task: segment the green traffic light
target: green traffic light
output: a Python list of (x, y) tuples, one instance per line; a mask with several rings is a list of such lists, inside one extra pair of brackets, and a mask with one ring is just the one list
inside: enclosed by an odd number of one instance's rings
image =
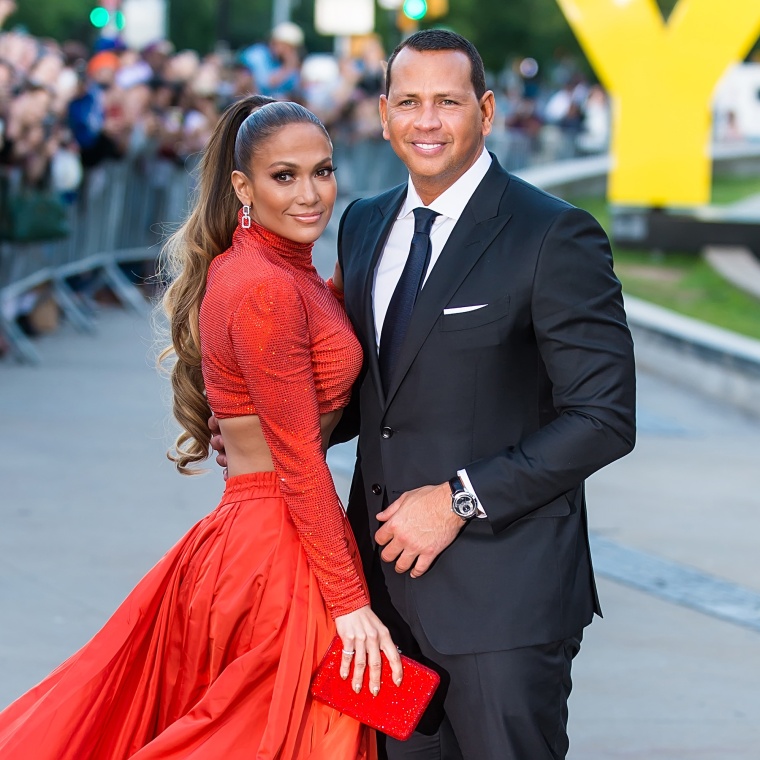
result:
[(421, 20), (426, 14), (428, 9), (426, 0), (405, 0), (403, 7), (403, 13), (409, 18), (413, 20)]
[(104, 28), (109, 23), (110, 17), (109, 11), (103, 7), (95, 7), (90, 14), (90, 20), (93, 26), (97, 28)]

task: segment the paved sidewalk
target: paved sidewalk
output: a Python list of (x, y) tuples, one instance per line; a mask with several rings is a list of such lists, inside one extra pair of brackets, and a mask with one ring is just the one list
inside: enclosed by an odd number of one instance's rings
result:
[[(598, 760), (613, 758), (729, 760), (758, 758), (760, 731), (760, 632), (662, 601), (656, 596), (601, 580), (600, 592), (605, 618), (589, 627), (575, 673), (576, 691), (571, 711), (573, 760)], [(760, 504), (757, 471), (760, 432), (757, 421), (645, 374), (639, 377), (639, 441), (633, 453), (594, 476), (589, 483), (590, 527), (595, 533), (616, 542), (755, 591), (760, 591)]]
[[(223, 486), (218, 471), (193, 479), (177, 476), (163, 455), (172, 438), (166, 384), (154, 371), (151, 328), (145, 320), (111, 309), (102, 313), (97, 336), (78, 335), (68, 327), (38, 344), (45, 361), (39, 369), (0, 362), (0, 522), (0, 706), (7, 704), (86, 641), (152, 564), (200, 517), (216, 505)], [(643, 759), (757, 760), (760, 734), (760, 632), (667, 602), (657, 596), (600, 578), (600, 591), (605, 617), (589, 627), (574, 672), (575, 689), (571, 702), (571, 760)], [(621, 545), (725, 580), (760, 593), (760, 503), (757, 474), (760, 432), (757, 421), (645, 374), (640, 379), (640, 437), (635, 453), (595, 476), (589, 484), (590, 522), (595, 534)], [(332, 456), (339, 488), (345, 495), (351, 452), (345, 448)], [(320, 251), (320, 270), (331, 271), (331, 254)]]

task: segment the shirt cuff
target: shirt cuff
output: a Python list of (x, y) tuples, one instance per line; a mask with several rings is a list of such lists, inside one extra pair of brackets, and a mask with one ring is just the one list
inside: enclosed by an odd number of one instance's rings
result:
[(475, 496), (477, 504), (476, 505), (477, 512), (476, 517), (482, 519), (487, 518), (487, 514), (483, 506), (474, 489), (465, 469), (463, 469), (456, 472), (466, 490), (473, 494)]

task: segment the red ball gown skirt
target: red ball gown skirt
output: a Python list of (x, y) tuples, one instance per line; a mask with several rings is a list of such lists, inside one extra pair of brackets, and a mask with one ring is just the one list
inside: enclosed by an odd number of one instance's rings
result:
[(0, 757), (4, 760), (168, 760), (192, 758), (207, 760), (375, 760), (375, 734), (353, 719), (310, 699), (309, 687), (312, 676), (336, 632), (311, 570), (273, 473), (258, 473), (229, 478), (221, 504), (191, 529), (142, 580), (93, 639), (46, 678), (0, 714)]

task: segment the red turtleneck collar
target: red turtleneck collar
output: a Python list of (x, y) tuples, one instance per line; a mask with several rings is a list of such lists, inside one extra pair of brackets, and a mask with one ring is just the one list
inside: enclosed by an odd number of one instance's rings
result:
[(293, 265), (302, 268), (312, 268), (312, 257), (313, 243), (299, 243), (283, 237), (260, 225), (252, 219), (250, 228), (244, 229), (241, 224), (242, 216), (242, 208), (239, 214), (239, 223), (233, 235), (233, 249), (244, 251), (250, 247), (258, 248), (260, 246), (276, 253)]

